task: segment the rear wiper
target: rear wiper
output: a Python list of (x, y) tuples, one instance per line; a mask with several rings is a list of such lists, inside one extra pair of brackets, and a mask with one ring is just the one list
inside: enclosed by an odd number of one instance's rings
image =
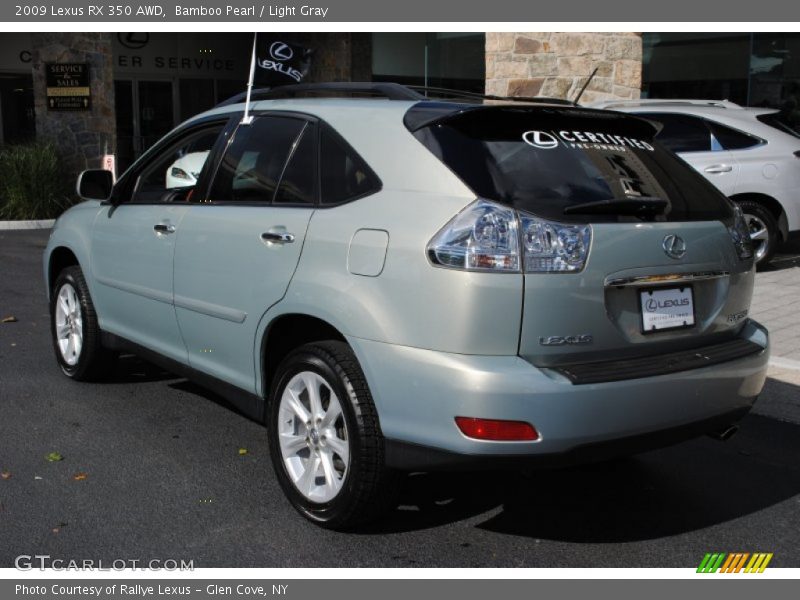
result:
[(563, 212), (565, 214), (606, 214), (629, 215), (646, 215), (659, 214), (663, 213), (670, 203), (665, 199), (657, 197), (642, 196), (640, 197), (625, 199), (611, 199), (589, 202), (566, 207)]

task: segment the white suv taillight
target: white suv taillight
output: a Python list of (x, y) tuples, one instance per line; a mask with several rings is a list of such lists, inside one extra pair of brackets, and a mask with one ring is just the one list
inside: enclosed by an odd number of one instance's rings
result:
[(544, 220), (534, 216), (520, 213), (524, 258), (524, 270), (529, 273), (544, 272), (572, 272), (581, 271), (585, 265), (591, 241), (591, 227), (587, 225), (573, 225)]
[[(588, 255), (591, 239), (591, 227), (587, 225), (573, 225), (544, 220), (486, 200), (478, 200), (456, 215), (430, 242), (427, 249), (431, 262), (441, 266), (472, 271), (518, 272), (523, 271), (531, 273), (554, 272), (575, 272), (583, 269)], [(520, 253), (520, 240), (523, 248)]]
[(737, 205), (734, 205), (734, 211), (735, 215), (733, 225), (727, 228), (736, 249), (738, 257), (742, 260), (750, 259), (754, 255), (752, 243), (750, 235), (749, 226), (741, 208)]
[(514, 210), (485, 200), (478, 200), (463, 210), (435, 235), (428, 246), (428, 255), (433, 263), (442, 266), (473, 271), (487, 271), (518, 272), (520, 268), (519, 251), (519, 239), (517, 218)]

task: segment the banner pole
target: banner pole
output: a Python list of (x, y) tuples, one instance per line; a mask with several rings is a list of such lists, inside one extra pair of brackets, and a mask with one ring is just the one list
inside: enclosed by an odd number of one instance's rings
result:
[(251, 94), (254, 79), (255, 69), (256, 53), (257, 31), (254, 36), (251, 59), (249, 77), (246, 96), (245, 109), (244, 115), (241, 122), (242, 125), (248, 125), (252, 123), (253, 119), (252, 115), (249, 115)]

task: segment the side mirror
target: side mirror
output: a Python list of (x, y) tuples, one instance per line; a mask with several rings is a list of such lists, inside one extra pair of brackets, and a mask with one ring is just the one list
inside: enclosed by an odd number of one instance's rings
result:
[(76, 188), (77, 193), (80, 198), (86, 200), (97, 200), (104, 201), (110, 198), (114, 182), (113, 174), (111, 171), (96, 169), (84, 170), (78, 177)]

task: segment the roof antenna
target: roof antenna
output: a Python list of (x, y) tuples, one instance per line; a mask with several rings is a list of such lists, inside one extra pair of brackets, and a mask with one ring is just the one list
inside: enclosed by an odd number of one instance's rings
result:
[(583, 86), (573, 101), (573, 105), (578, 106), (579, 101), (589, 84), (593, 79), (597, 72), (599, 67), (596, 67), (591, 74), (587, 79)]

